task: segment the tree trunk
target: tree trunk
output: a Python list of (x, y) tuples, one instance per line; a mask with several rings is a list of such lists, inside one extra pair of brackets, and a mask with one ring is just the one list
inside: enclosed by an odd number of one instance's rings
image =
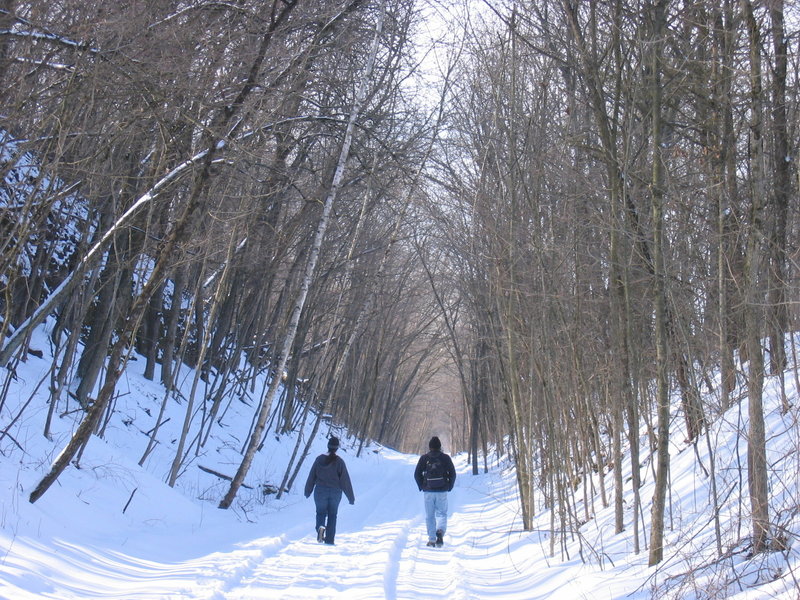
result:
[(761, 342), (764, 311), (762, 307), (765, 299), (761, 284), (764, 236), (763, 223), (766, 192), (766, 177), (763, 131), (763, 99), (759, 27), (754, 16), (750, 0), (740, 0), (749, 38), (750, 50), (751, 134), (750, 145), (750, 227), (746, 260), (746, 293), (745, 316), (746, 344), (748, 359), (748, 410), (749, 424), (748, 447), (748, 478), (752, 524), (754, 554), (768, 550), (769, 538), (768, 490), (765, 427), (763, 409), (764, 359)]
[(723, 412), (731, 406), (731, 396), (736, 386), (736, 373), (734, 361), (734, 350), (737, 345), (737, 327), (732, 315), (732, 307), (736, 302), (736, 291), (732, 275), (736, 274), (734, 269), (737, 262), (732, 212), (736, 197), (736, 145), (733, 127), (733, 113), (731, 89), (731, 82), (733, 43), (733, 15), (732, 0), (725, 0), (722, 7), (712, 7), (713, 14), (712, 23), (714, 31), (714, 59), (712, 63), (712, 78), (714, 82), (714, 110), (711, 127), (712, 140), (710, 144), (712, 160), (712, 187), (717, 207), (717, 277), (719, 344), (721, 379), (720, 390), (720, 407)]
[[(5, 75), (8, 65), (8, 59), (13, 38), (11, 35), (0, 36), (0, 90), (6, 89), (8, 84), (5, 80)], [(11, 31), (14, 20), (15, 8), (16, 0), (0, 0), (0, 30), (5, 31)], [(0, 93), (0, 103), (5, 104), (2, 91)]]
[[(767, 322), (770, 340), (771, 374), (782, 373), (786, 368), (785, 338), (788, 327), (788, 312), (786, 302), (786, 264), (788, 208), (791, 194), (790, 152), (788, 140), (786, 98), (787, 78), (787, 40), (784, 25), (784, 0), (772, 0), (768, 4), (772, 25), (772, 35), (775, 64), (772, 73), (772, 147), (773, 183), (769, 263), (769, 317)], [(788, 410), (788, 401), (782, 384), (781, 388), (784, 410)]]
[(158, 356), (159, 343), (162, 338), (162, 333), (161, 320), (163, 312), (163, 291), (164, 287), (163, 283), (156, 292), (149, 303), (143, 323), (143, 335), (139, 336), (141, 350), (146, 360), (144, 372), (144, 377), (149, 380), (153, 380), (155, 376), (155, 367), (157, 362)]
[(666, 283), (666, 273), (663, 255), (664, 247), (663, 235), (664, 219), (663, 205), (664, 201), (662, 139), (662, 86), (661, 82), (663, 42), (666, 20), (667, 0), (657, 0), (651, 7), (652, 14), (651, 63), (652, 70), (650, 83), (652, 130), (652, 182), (653, 265), (655, 273), (655, 328), (658, 428), (657, 439), (657, 468), (652, 513), (649, 565), (655, 565), (663, 560), (664, 530), (664, 519), (670, 459), (669, 454), (669, 426), (670, 412), (668, 370)]
[(119, 311), (115, 309), (115, 303), (121, 300), (120, 281), (125, 271), (121, 266), (118, 255), (112, 252), (99, 279), (99, 290), (98, 301), (93, 312), (90, 324), (89, 331), (77, 369), (77, 375), (80, 381), (75, 394), (79, 402), (84, 408), (88, 406), (90, 396), (100, 375), (103, 366), (107, 357), (107, 350), (117, 319)]

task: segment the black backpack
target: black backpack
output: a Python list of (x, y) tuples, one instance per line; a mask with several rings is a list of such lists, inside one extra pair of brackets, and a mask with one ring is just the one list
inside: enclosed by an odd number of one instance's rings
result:
[(448, 489), (448, 484), (445, 460), (441, 453), (435, 456), (427, 455), (426, 465), (423, 474), (424, 481), (428, 489), (433, 490)]

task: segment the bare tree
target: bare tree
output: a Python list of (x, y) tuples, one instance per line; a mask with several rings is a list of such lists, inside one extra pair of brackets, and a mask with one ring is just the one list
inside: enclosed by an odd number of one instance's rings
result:
[(764, 256), (763, 246), (765, 237), (764, 222), (766, 187), (765, 152), (763, 134), (763, 95), (761, 65), (760, 30), (755, 18), (752, 3), (747, 0), (741, 0), (741, 6), (748, 33), (749, 44), (751, 119), (750, 127), (751, 131), (749, 165), (750, 169), (750, 214), (745, 276), (746, 295), (745, 316), (747, 358), (749, 362), (748, 371), (748, 408), (749, 426), (747, 464), (750, 502), (752, 514), (753, 540), (753, 552), (762, 552), (769, 547), (769, 532), (767, 468), (765, 430), (763, 407), (764, 357), (761, 343), (764, 320), (763, 266)]

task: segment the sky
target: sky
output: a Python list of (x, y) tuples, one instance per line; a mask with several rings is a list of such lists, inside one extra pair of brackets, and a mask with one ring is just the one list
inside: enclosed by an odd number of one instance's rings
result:
[[(227, 483), (199, 467), (233, 474), (253, 410), (239, 398), (231, 398), (207, 444), (188, 460), (174, 489), (165, 484), (186, 402), (168, 401), (165, 424), (156, 450), (139, 466), (164, 390), (141, 376), (144, 360), (133, 360), (120, 384), (114, 413), (102, 439), (93, 436), (77, 467), (71, 466), (36, 504), (29, 504), (28, 495), (63, 447), (76, 423), (75, 411), (57, 416), (52, 441), (42, 435), (47, 409), (45, 401), (50, 360), (46, 326), (37, 330), (31, 345), (44, 353), (19, 365), (0, 416), (0, 476), (0, 598), (9, 600), (101, 598), (127, 600), (184, 599), (225, 600), (308, 599), (526, 599), (642, 600), (652, 598), (762, 600), (798, 600), (800, 578), (798, 473), (800, 469), (797, 392), (787, 376), (793, 407), (784, 415), (775, 399), (776, 381), (766, 386), (772, 519), (784, 528), (789, 549), (750, 558), (747, 551), (747, 501), (739, 493), (746, 488), (746, 439), (737, 433), (746, 421), (746, 397), (714, 424), (697, 448), (687, 444), (676, 413), (673, 426), (671, 491), (665, 560), (658, 568), (647, 567), (647, 551), (633, 552), (630, 490), (626, 489), (626, 532), (614, 535), (613, 509), (603, 507), (599, 495), (584, 508), (582, 487), (574, 490), (575, 513), (591, 517), (551, 549), (551, 516), (539, 491), (533, 530), (522, 530), (514, 472), (502, 451), (490, 456), (488, 472), (473, 476), (464, 454), (453, 455), (459, 475), (449, 499), (449, 518), (444, 548), (427, 548), (422, 495), (412, 479), (417, 457), (371, 443), (357, 458), (358, 442), (339, 427), (324, 427), (311, 456), (324, 452), (329, 431), (343, 439), (340, 452), (350, 471), (356, 497), (354, 506), (342, 501), (335, 546), (316, 543), (313, 502), (301, 494), (311, 461), (304, 465), (294, 487), (279, 500), (259, 490), (259, 483), (280, 481), (298, 435), (270, 434), (231, 510), (217, 509)], [(714, 451), (723, 557), (717, 557), (711, 506), (709, 447)], [(643, 459), (643, 516), (649, 521), (653, 467), (646, 452)], [(184, 371), (181, 386), (191, 387), (191, 373)], [(612, 495), (610, 472), (605, 480), (609, 499)]]

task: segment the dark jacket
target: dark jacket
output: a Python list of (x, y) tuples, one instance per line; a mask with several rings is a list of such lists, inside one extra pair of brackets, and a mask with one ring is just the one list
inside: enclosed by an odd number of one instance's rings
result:
[[(451, 457), (439, 450), (432, 450), (426, 454), (421, 456), (416, 467), (414, 474), (414, 478), (420, 491), (426, 491), (441, 492), (452, 491), (456, 477), (456, 472)], [(445, 476), (447, 483), (446, 487), (441, 489), (430, 489), (427, 485), (425, 480), (424, 473), (429, 457), (440, 457), (443, 461), (445, 465)]]
[(353, 490), (349, 475), (344, 460), (340, 457), (336, 455), (329, 465), (325, 463), (330, 455), (322, 454), (315, 459), (307, 479), (304, 493), (306, 497), (310, 496), (315, 486), (316, 485), (338, 489), (341, 489), (348, 499), (350, 504), (354, 504), (355, 499)]

